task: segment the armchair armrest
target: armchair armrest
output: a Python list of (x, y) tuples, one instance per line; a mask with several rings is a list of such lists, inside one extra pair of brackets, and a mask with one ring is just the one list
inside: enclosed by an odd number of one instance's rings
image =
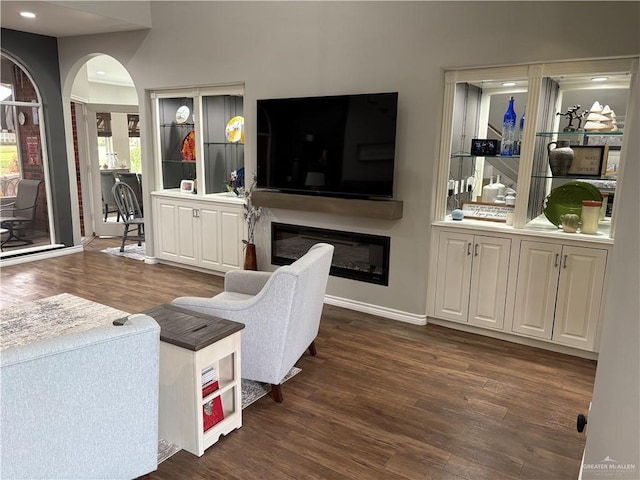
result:
[(272, 275), (272, 272), (245, 270), (233, 270), (226, 273), (224, 283), (225, 291), (230, 292), (240, 293), (248, 295), (255, 295), (259, 293)]

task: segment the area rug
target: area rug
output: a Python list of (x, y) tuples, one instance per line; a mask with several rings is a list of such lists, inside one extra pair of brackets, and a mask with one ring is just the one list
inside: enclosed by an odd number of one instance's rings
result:
[[(0, 350), (7, 348), (35, 342), (42, 339), (55, 337), (100, 326), (110, 326), (114, 320), (127, 317), (129, 313), (66, 293), (30, 302), (26, 302), (0, 309)], [(242, 378), (242, 410), (268, 394), (271, 385)], [(163, 462), (182, 449), (178, 446), (161, 439), (158, 444), (158, 463)], [(283, 384), (302, 370), (294, 366), (284, 379)]]
[(145, 245), (143, 242), (141, 246), (135, 244), (125, 245), (123, 252), (120, 252), (120, 247), (112, 247), (101, 250), (101, 252), (116, 256), (120, 256), (132, 259), (139, 260), (145, 260)]

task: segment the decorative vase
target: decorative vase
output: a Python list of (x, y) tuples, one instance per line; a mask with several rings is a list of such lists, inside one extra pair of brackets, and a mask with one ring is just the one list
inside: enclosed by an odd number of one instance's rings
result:
[[(574, 158), (574, 151), (570, 148), (570, 144), (568, 140), (559, 140), (548, 143), (547, 147), (549, 159), (549, 163), (553, 176), (566, 176), (570, 168)], [(555, 149), (551, 149), (551, 145), (555, 145)]]
[(245, 246), (246, 248), (245, 253), (244, 270), (252, 270), (257, 271), (257, 261), (255, 244), (251, 243), (247, 243)]

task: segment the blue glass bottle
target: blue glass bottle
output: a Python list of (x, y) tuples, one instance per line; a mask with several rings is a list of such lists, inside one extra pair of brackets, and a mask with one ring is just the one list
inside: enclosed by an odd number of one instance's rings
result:
[(510, 98), (508, 107), (503, 120), (502, 140), (501, 145), (501, 156), (513, 156), (514, 152), (515, 136), (515, 129), (517, 117), (514, 108), (514, 98), (512, 95)]
[(515, 154), (519, 156), (520, 154), (521, 156), (521, 148), (523, 136), (524, 123), (525, 119), (526, 107), (521, 118), (520, 119), (519, 126), (518, 141), (517, 141)]

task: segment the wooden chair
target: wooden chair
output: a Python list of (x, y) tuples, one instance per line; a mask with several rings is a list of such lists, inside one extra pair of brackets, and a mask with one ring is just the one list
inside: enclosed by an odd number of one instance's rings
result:
[[(116, 182), (112, 189), (114, 199), (118, 208), (119, 214), (124, 227), (122, 243), (120, 250), (122, 253), (124, 250), (125, 242), (128, 240), (137, 241), (139, 247), (145, 239), (144, 232), (144, 219), (133, 189), (123, 182)], [(137, 234), (131, 236), (130, 233), (137, 230)]]
[(117, 221), (120, 221), (120, 214), (114, 200), (112, 191), (116, 180), (113, 172), (107, 171), (100, 171), (101, 187), (101, 194), (104, 213), (104, 222), (107, 222), (109, 213), (117, 213)]

